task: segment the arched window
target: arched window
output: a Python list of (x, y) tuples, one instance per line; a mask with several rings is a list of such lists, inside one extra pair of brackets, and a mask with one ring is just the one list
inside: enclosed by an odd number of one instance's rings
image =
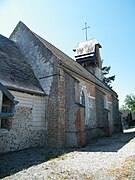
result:
[(84, 107), (85, 105), (85, 96), (83, 91), (82, 90), (80, 102)]

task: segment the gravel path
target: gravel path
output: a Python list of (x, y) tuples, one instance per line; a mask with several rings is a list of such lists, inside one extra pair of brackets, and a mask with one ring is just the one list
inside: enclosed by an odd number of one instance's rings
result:
[(126, 179), (130, 179), (135, 180), (135, 128), (129, 129), (131, 130), (126, 130), (124, 134), (121, 133), (112, 135), (111, 137), (105, 137), (94, 141), (85, 148), (77, 149), (49, 149), (47, 150), (43, 148), (34, 148), (17, 152), (12, 153), (3, 155), (0, 156), (0, 178), (5, 180), (9, 179), (16, 180), (25, 180), (52, 179), (61, 180), (65, 179), (94, 180), (101, 180)]

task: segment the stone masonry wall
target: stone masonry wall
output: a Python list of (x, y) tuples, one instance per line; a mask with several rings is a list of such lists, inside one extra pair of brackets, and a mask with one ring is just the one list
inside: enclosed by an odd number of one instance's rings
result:
[[(0, 114), (2, 109), (2, 104), (3, 94), (1, 90), (0, 91)], [(1, 117), (0, 119), (0, 128), (1, 126)]]
[(65, 73), (63, 69), (61, 67), (60, 72), (60, 74), (58, 84), (58, 106), (59, 112), (58, 117), (59, 115), (58, 120), (58, 143), (59, 141), (58, 145), (60, 146), (64, 146), (66, 145), (65, 138), (66, 140), (65, 131), (65, 127), (66, 111), (65, 106), (66, 108), (65, 92)]
[(79, 79), (80, 83), (79, 82), (80, 86), (80, 95), (83, 90), (85, 97), (85, 121), (86, 137), (86, 141), (87, 143), (91, 140), (90, 139), (94, 138), (98, 136), (97, 122), (96, 109), (96, 105), (95, 101), (96, 103), (95, 91), (95, 87), (91, 84), (87, 82), (83, 81)]
[(0, 143), (1, 141), (0, 149), (0, 153), (1, 153), (18, 150), (27, 148), (31, 147), (42, 146), (46, 145), (47, 129), (47, 125), (45, 116), (45, 97), (32, 95), (29, 94), (12, 91), (11, 92), (15, 97), (15, 99), (19, 101), (18, 105), (15, 108), (15, 114), (13, 118), (11, 119), (12, 125), (11, 129), (6, 131), (0, 131)]
[(73, 78), (70, 74), (66, 73), (65, 74), (65, 92), (66, 110), (65, 114), (66, 114), (65, 130), (66, 136), (66, 146), (73, 147), (78, 146), (77, 142), (77, 138), (76, 134), (77, 130), (75, 125), (75, 121), (77, 117), (77, 112), (78, 108), (79, 108), (77, 104), (79, 100), (75, 93), (76, 93), (75, 90), (79, 91), (78, 90), (76, 86), (78, 86), (78, 82), (76, 82), (75, 78)]
[[(84, 135), (86, 139), (86, 143), (87, 143), (93, 138), (98, 137), (97, 117), (96, 114), (96, 103), (95, 90), (95, 86), (81, 79), (76, 76), (72, 76), (71, 74), (65, 73), (65, 82), (66, 102), (66, 140), (67, 146), (77, 146), (78, 144), (78, 139), (77, 134), (81, 133), (85, 133), (87, 135)], [(84, 123), (80, 121), (83, 120), (83, 117), (78, 117), (80, 107), (81, 103), (81, 95), (83, 91), (85, 98), (84, 118), (85, 120), (84, 126), (85, 124), (85, 132), (82, 131), (81, 128), (80, 129), (76, 129), (81, 126), (81, 124), (78, 125), (78, 123), (82, 123)], [(80, 116), (82, 116), (81, 113)], [(85, 140), (82, 141), (85, 142)], [(77, 126), (76, 125), (77, 122)]]
[[(105, 126), (109, 127), (108, 126), (108, 119), (107, 121), (108, 116), (107, 112), (108, 112), (107, 110), (108, 108), (104, 106), (107, 106), (107, 97), (105, 100), (105, 96), (104, 92), (103, 92), (97, 88), (96, 89), (96, 106), (97, 118), (97, 122), (99, 123), (97, 123), (99, 131), (99, 136), (104, 136), (105, 134)], [(106, 103), (105, 101), (106, 99)]]
[(113, 119), (114, 120), (113, 123), (114, 128), (114, 132), (118, 132), (121, 131), (122, 133), (122, 124), (118, 109), (119, 109), (118, 105), (118, 101), (113, 95), (112, 97), (112, 105)]
[[(87, 141), (92, 138), (97, 136), (104, 135), (104, 118), (105, 120), (104, 111), (104, 95), (107, 92), (102, 92), (98, 86), (96, 89), (96, 85), (80, 77), (76, 74), (68, 69), (64, 72), (60, 67), (60, 62), (54, 52), (49, 50), (50, 45), (46, 46), (46, 42), (41, 38), (32, 32), (24, 25), (20, 23), (12, 34), (10, 38), (11, 39), (16, 42), (25, 58), (32, 69), (42, 88), (47, 95), (46, 104), (46, 112), (47, 140), (48, 146), (53, 147), (64, 146), (64, 144), (67, 146), (77, 146), (77, 130), (75, 126), (75, 123), (79, 107), (80, 99), (82, 92), (84, 92), (85, 98), (85, 110), (84, 114), (85, 118), (85, 125)], [(113, 107), (112, 114), (117, 114), (118, 110), (117, 107)], [(112, 117), (114, 117), (116, 125), (116, 115)], [(36, 122), (39, 126), (42, 123)], [(115, 104), (117, 105), (114, 99)]]
[(29, 30), (26, 26), (21, 23), (20, 24), (12, 34), (10, 38), (11, 39), (17, 43), (20, 49), (26, 60), (31, 67), (42, 88), (47, 95), (48, 95), (46, 103), (47, 115), (48, 134), (48, 138), (47, 142), (49, 147), (58, 146), (63, 143), (62, 142), (58, 142), (61, 135), (58, 131), (59, 127), (60, 127), (59, 124), (61, 120), (60, 115), (59, 117), (60, 112), (59, 108), (59, 82), (60, 78), (59, 59), (47, 48), (42, 39), (41, 39), (35, 34)]
[[(88, 143), (91, 139), (106, 135), (110, 135), (114, 130), (114, 111), (112, 99), (112, 95), (108, 92), (102, 91), (103, 90), (97, 87), (93, 84), (80, 78), (74, 74), (71, 75), (71, 73), (66, 71), (65, 76), (65, 89), (66, 97), (65, 95), (66, 102), (65, 100), (66, 106), (66, 113), (65, 111), (66, 117), (65, 116), (66, 122), (66, 145), (69, 146), (76, 146), (78, 145), (77, 132), (80, 130), (77, 130), (75, 125), (76, 121), (76, 119), (78, 116), (79, 108), (78, 104), (81, 104), (81, 97), (83, 91), (85, 98), (85, 107), (84, 111), (85, 125), (85, 131), (86, 143)], [(115, 109), (116, 113), (115, 114), (119, 112), (116, 106)]]
[(108, 108), (109, 112), (108, 116), (110, 117), (108, 117), (110, 128), (110, 133), (111, 135), (114, 131), (114, 126), (113, 119), (114, 121), (113, 116), (113, 111), (112, 102), (108, 101)]

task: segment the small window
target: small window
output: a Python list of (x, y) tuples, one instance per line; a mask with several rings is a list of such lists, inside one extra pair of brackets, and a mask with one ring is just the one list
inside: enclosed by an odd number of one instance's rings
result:
[[(2, 106), (3, 94), (1, 90), (0, 91), (0, 114), (2, 111)], [(2, 119), (0, 117), (0, 128), (2, 128)]]
[(11, 127), (10, 118), (12, 118), (14, 114), (14, 108), (15, 104), (19, 103), (16, 101), (14, 101), (14, 97), (6, 88), (1, 82), (0, 84), (0, 129), (10, 129)]
[(83, 90), (81, 94), (80, 105), (81, 103), (84, 107), (85, 105), (85, 96)]
[[(11, 113), (12, 107), (12, 103), (3, 93), (2, 104), (1, 109), (1, 113), (7, 113), (5, 114)], [(0, 121), (0, 128), (3, 129), (8, 129), (8, 117), (2, 117)]]
[(8, 129), (8, 123), (7, 125), (8, 120), (6, 119), (1, 119), (0, 122), (0, 128), (3, 129)]
[(2, 107), (2, 113), (10, 113), (13, 105), (13, 102), (10, 100), (4, 95), (3, 94)]
[(104, 108), (107, 109), (108, 109), (108, 100), (106, 95), (104, 95)]

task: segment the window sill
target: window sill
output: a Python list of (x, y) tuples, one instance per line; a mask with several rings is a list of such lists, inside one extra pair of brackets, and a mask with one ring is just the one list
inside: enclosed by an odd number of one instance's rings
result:
[(7, 129), (2, 129), (1, 127), (0, 132), (0, 134), (4, 134), (9, 132), (8, 131)]

